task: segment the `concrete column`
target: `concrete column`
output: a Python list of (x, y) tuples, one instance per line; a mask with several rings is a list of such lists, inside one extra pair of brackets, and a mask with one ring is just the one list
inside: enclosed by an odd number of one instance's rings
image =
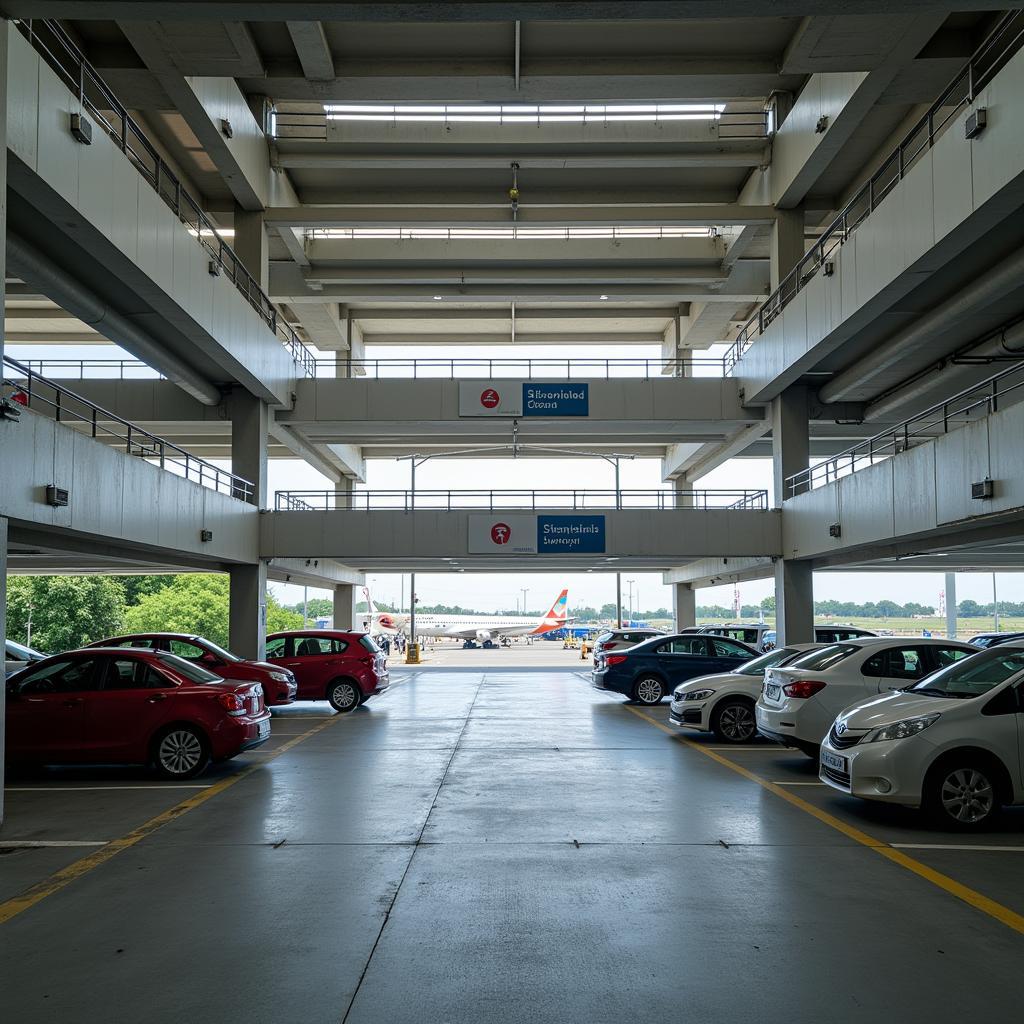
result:
[(232, 428), (232, 472), (252, 482), (255, 486), (249, 501), (261, 508), (267, 508), (267, 446), (269, 417), (267, 404), (244, 390), (237, 389), (230, 395), (228, 403)]
[(230, 587), (229, 604), (229, 642), (231, 651), (244, 658), (255, 660), (263, 660), (265, 656), (266, 618), (266, 592), (267, 572), (265, 562), (260, 562), (254, 565), (238, 565), (229, 568)]
[(355, 587), (351, 584), (336, 584), (334, 588), (333, 601), (333, 627), (340, 630), (361, 629), (362, 625), (355, 610)]
[(808, 468), (810, 456), (808, 398), (807, 388), (795, 384), (772, 401), (772, 443), (774, 470), (774, 506), (781, 507), (786, 495), (784, 486), (786, 478)]
[(339, 351), (334, 352), (335, 358), (335, 378), (347, 378), (354, 375), (351, 371), (351, 353), (348, 351)]
[(805, 255), (804, 228), (804, 212), (802, 208), (775, 211), (777, 215), (771, 231), (770, 260), (770, 286), (773, 291)]
[(236, 206), (234, 214), (234, 235), (232, 247), (245, 268), (265, 292), (269, 289), (269, 256), (268, 237), (262, 212), (247, 211)]
[(673, 586), (675, 621), (676, 631), (696, 625), (696, 591), (690, 583), (678, 583)]
[(946, 622), (946, 634), (948, 639), (955, 639), (957, 635), (957, 618), (956, 573), (945, 573), (945, 582)]
[[(7, 547), (8, 520), (0, 516), (0, 638), (6, 638), (6, 613)], [(4, 778), (5, 730), (0, 728), (0, 823), (4, 820)], [(6, 687), (0, 684), (0, 726), (5, 722)]]
[[(7, 198), (7, 146), (6, 141), (8, 22), (0, 19), (0, 238), (6, 238)], [(8, 524), (6, 518), (0, 517), (0, 639), (6, 639), (6, 581)], [(4, 817), (4, 725), (6, 718), (6, 687), (0, 684), (0, 824)], [(4, 325), (6, 246), (0, 246), (0, 370), (2, 366), (4, 350)], [(8, 436), (8, 444), (14, 440)]]
[(675, 494), (675, 504), (676, 508), (695, 508), (694, 496), (692, 495), (693, 484), (688, 475), (684, 473), (673, 479), (674, 490)]
[(814, 643), (813, 600), (813, 586), (812, 567), (809, 561), (778, 559), (775, 567), (776, 625), (778, 646), (788, 643)]

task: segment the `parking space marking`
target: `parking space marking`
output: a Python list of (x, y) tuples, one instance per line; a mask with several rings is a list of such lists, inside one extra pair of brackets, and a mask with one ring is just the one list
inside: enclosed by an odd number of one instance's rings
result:
[(280, 756), (333, 723), (341, 720), (341, 715), (327, 719), (307, 732), (290, 740), (272, 753), (267, 759), (245, 768), (236, 775), (221, 780), (180, 802), (119, 838), (106, 843), (94, 852), (76, 861), (26, 890), (19, 895), (0, 903), (0, 925), (4, 924), (146, 838), (163, 826), (222, 793), (255, 772), (270, 760)]
[(994, 852), (1007, 852), (1024, 853), (1024, 846), (995, 846), (963, 844), (925, 844), (903, 843), (892, 843), (893, 847), (899, 849), (933, 850), (940, 851)]
[(207, 784), (173, 784), (161, 785), (157, 784), (96, 786), (65, 786), (61, 787), (42, 785), (34, 787), (6, 787), (4, 792), (27, 792), (36, 793), (59, 792), (113, 791), (154, 790), (169, 790), (186, 789), (190, 790), (211, 788), (215, 784), (209, 783)]
[(772, 780), (772, 785), (789, 786), (798, 786), (821, 787), (825, 787), (826, 784), (818, 781), (796, 781)]
[(1024, 916), (914, 859), (897, 848), (860, 830), (762, 777), (715, 751), (679, 734), (673, 729), (651, 718), (634, 706), (622, 705), (626, 710), (666, 733), (681, 743), (760, 786), (856, 842), (915, 874), (1024, 936)]
[(106, 845), (106, 841), (86, 841), (64, 840), (0, 840), (0, 848), (55, 848), (78, 847), (98, 847)]

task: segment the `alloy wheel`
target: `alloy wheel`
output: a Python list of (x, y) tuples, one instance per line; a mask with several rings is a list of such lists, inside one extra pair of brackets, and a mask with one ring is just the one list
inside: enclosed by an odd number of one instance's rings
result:
[(661, 701), (663, 694), (663, 687), (659, 680), (647, 678), (640, 681), (637, 687), (637, 696), (640, 701), (645, 704), (654, 704)]
[(331, 695), (331, 704), (339, 711), (347, 711), (352, 709), (358, 702), (358, 698), (354, 686), (349, 683), (338, 683), (332, 688)]
[(182, 729), (168, 733), (160, 742), (158, 753), (161, 768), (170, 774), (183, 775), (194, 770), (201, 761), (203, 755), (201, 741), (192, 731)]
[(991, 814), (995, 805), (995, 793), (991, 782), (981, 771), (970, 768), (951, 771), (942, 782), (940, 793), (941, 803), (946, 813), (954, 820), (963, 824), (974, 824), (980, 822)]
[(745, 742), (753, 736), (756, 730), (756, 724), (754, 714), (751, 708), (743, 704), (730, 704), (722, 709), (719, 715), (719, 726), (723, 734), (732, 742)]

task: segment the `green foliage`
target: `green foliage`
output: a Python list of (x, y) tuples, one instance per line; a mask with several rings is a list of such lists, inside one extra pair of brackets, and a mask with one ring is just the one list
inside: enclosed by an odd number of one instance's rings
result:
[[(310, 598), (307, 602), (307, 618), (333, 617), (333, 600), (325, 598)], [(300, 616), (300, 627), (304, 604), (300, 601), (293, 605), (285, 606), (283, 610), (292, 612)]]
[[(129, 608), (125, 616), (126, 629), (130, 632), (170, 631), (197, 634), (228, 648), (229, 600), (229, 581), (226, 575), (198, 574), (175, 576), (173, 585), (143, 596), (136, 606)], [(267, 633), (302, 627), (302, 615), (281, 607), (269, 593), (267, 599)]]
[(157, 574), (153, 575), (131, 575), (111, 577), (120, 581), (124, 589), (126, 606), (132, 606), (138, 603), (144, 596), (158, 592), (174, 584), (178, 577), (174, 574)]
[(46, 653), (60, 653), (121, 632), (125, 612), (125, 589), (117, 577), (91, 575), (87, 576), (12, 576), (8, 578), (7, 601), (7, 637), (26, 643), (30, 608), (32, 625), (31, 646)]

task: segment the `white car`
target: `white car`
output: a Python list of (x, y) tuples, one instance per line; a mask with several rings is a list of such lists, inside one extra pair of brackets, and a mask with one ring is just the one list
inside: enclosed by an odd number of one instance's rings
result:
[(600, 655), (621, 649), (631, 647), (657, 636), (665, 635), (662, 630), (646, 627), (612, 629), (602, 632), (595, 640), (593, 651), (593, 662), (596, 669)]
[(47, 655), (43, 654), (17, 642), (7, 639), (5, 643), (5, 677), (20, 671), (26, 667), (46, 659)]
[(783, 744), (797, 748), (816, 759), (823, 738), (838, 714), (856, 702), (872, 696), (908, 686), (950, 663), (977, 653), (977, 649), (959, 641), (929, 638), (896, 638), (873, 637), (855, 639), (830, 645), (797, 658), (784, 667), (769, 669), (765, 674), (763, 690), (756, 706), (756, 725), (762, 734)]
[(762, 687), (764, 674), (767, 669), (784, 664), (809, 651), (820, 648), (818, 644), (793, 644), (770, 651), (755, 658), (731, 672), (704, 676), (680, 684), (673, 690), (669, 722), (680, 728), (713, 733), (719, 740), (729, 743), (746, 743), (756, 734), (754, 708)]
[(907, 690), (858, 702), (837, 717), (820, 749), (819, 779), (836, 789), (861, 798), (924, 808), (946, 827), (975, 829), (990, 821), (1001, 805), (1024, 803), (1024, 642), (1019, 641), (986, 650), (934, 673)]

